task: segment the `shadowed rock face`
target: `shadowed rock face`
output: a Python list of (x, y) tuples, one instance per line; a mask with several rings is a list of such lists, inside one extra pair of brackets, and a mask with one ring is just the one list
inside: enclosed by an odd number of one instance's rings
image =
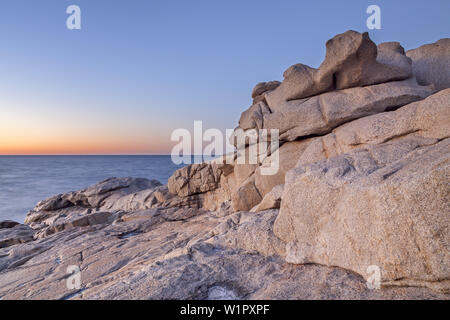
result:
[[(83, 190), (58, 195), (39, 203), (27, 216), (25, 223), (0, 222), (0, 299), (21, 299), (447, 299), (450, 286), (449, 223), (450, 90), (446, 80), (449, 55), (447, 38), (405, 53), (399, 42), (391, 42), (375, 45), (367, 35), (348, 30), (327, 42), (325, 59), (318, 70), (298, 63), (285, 71), (283, 82), (271, 81), (257, 84), (252, 93), (253, 105), (241, 114), (238, 130), (279, 129), (281, 142), (278, 150), (258, 150), (258, 159), (251, 163), (248, 155), (234, 153), (206, 163), (195, 164), (176, 170), (166, 186), (152, 179), (112, 178)], [(68, 266), (78, 266), (81, 270), (82, 284), (80, 289), (67, 289)], [(369, 290), (366, 284), (372, 274), (369, 269), (376, 265), (380, 271), (381, 290)], [(279, 156), (279, 171), (272, 175), (263, 175), (264, 170), (276, 161)], [(246, 151), (254, 147), (249, 138), (244, 144)], [(256, 133), (255, 138), (271, 140)]]
[(28, 226), (24, 225), (17, 224), (17, 225), (11, 227), (5, 228), (0, 229), (0, 248), (8, 247), (13, 245), (27, 242), (32, 241), (35, 231)]

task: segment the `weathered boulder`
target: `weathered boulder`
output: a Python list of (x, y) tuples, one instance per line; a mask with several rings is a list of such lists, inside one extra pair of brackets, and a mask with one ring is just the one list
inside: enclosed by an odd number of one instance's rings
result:
[(33, 238), (35, 231), (28, 226), (20, 224), (17, 224), (14, 226), (0, 229), (0, 248), (5, 248), (17, 244), (25, 243), (33, 240)]
[(122, 210), (128, 212), (141, 210), (145, 210), (151, 208), (159, 206), (164, 202), (168, 200), (173, 197), (168, 191), (167, 185), (164, 185), (153, 188), (147, 189), (119, 197), (112, 201), (109, 200), (104, 203), (101, 208), (102, 210), (115, 211)]
[[(328, 79), (334, 82), (334, 86), (337, 90), (359, 86), (366, 86), (385, 82), (403, 80), (411, 77), (411, 69), (410, 64), (396, 63), (393, 59), (386, 64), (380, 62), (387, 62), (382, 58), (379, 62), (377, 54), (377, 46), (371, 40), (367, 32), (361, 34), (354, 31), (348, 31), (334, 37), (326, 43), (327, 50), (325, 59), (319, 68), (318, 78), (322, 81)], [(391, 46), (383, 46), (380, 51), (384, 54), (392, 48)], [(401, 54), (397, 45), (392, 51)], [(407, 62), (408, 58), (403, 53), (403, 60)], [(401, 60), (400, 55), (397, 59)]]
[(120, 214), (113, 214), (109, 212), (104, 212), (100, 211), (98, 212), (89, 212), (73, 213), (68, 216), (60, 215), (62, 216), (54, 216), (57, 218), (52, 220), (51, 224), (47, 221), (49, 227), (41, 227), (36, 233), (35, 238), (42, 238), (61, 231), (73, 228), (80, 227), (84, 227), (91, 226), (99, 224), (103, 224), (112, 223), (116, 219), (120, 217)]
[(261, 82), (256, 85), (255, 86), (252, 91), (251, 97), (254, 99), (259, 96), (268, 91), (270, 91), (276, 89), (281, 83), (278, 81), (270, 81), (268, 82)]
[(82, 199), (87, 198), (87, 202), (90, 207), (97, 208), (106, 205), (110, 205), (122, 197), (137, 192), (148, 189), (152, 189), (162, 185), (158, 180), (150, 180), (142, 178), (110, 178), (96, 185), (94, 185), (79, 193), (75, 198), (76, 200), (79, 196)]
[(139, 178), (111, 178), (82, 190), (58, 195), (45, 200), (38, 203), (36, 207), (28, 213), (24, 223), (36, 231), (35, 238), (42, 238), (50, 235), (70, 228), (85, 227), (100, 224), (107, 224), (120, 217), (120, 212), (126, 212), (146, 209), (153, 207), (165, 201), (168, 191), (158, 181)]
[[(360, 88), (354, 88), (327, 93), (306, 99), (287, 102), (279, 112), (265, 114), (262, 124), (267, 128), (274, 129), (280, 129), (281, 139), (289, 141), (281, 145), (276, 155), (268, 155), (260, 162), (262, 157), (258, 156), (258, 161), (249, 162), (250, 147), (246, 147), (242, 165), (235, 159), (233, 165), (229, 165), (233, 174), (233, 185), (222, 183), (223, 187), (218, 183), (221, 179), (219, 171), (216, 176), (213, 170), (208, 169), (206, 175), (197, 175), (201, 177), (210, 177), (209, 180), (201, 178), (206, 181), (212, 181), (211, 185), (200, 183), (201, 179), (195, 177), (187, 187), (200, 192), (199, 189), (191, 188), (191, 184), (202, 185), (206, 191), (218, 190), (213, 197), (219, 200), (210, 202), (218, 205), (206, 205), (210, 209), (215, 209), (222, 201), (231, 200), (233, 211), (247, 211), (256, 206), (273, 187), (284, 183), (286, 172), (295, 166), (301, 157), (307, 158), (313, 149), (321, 149), (322, 137), (316, 137), (292, 141), (300, 137), (331, 132), (335, 128), (339, 129), (347, 127), (340, 125), (349, 121), (388, 110), (394, 110), (408, 103), (423, 99), (433, 92), (431, 88), (418, 85), (413, 78), (405, 81), (393, 82)], [(262, 174), (263, 170), (273, 165), (274, 161), (278, 162), (279, 169), (272, 174), (268, 175)], [(400, 50), (397, 45), (388, 43), (385, 47), (390, 47), (391, 51)], [(304, 150), (308, 150), (307, 156), (303, 156)], [(414, 115), (408, 114), (405, 120)], [(202, 164), (207, 168), (211, 167), (206, 164)], [(177, 193), (183, 197), (185, 193)], [(313, 146), (308, 145), (313, 141)], [(186, 177), (184, 181), (190, 181)], [(396, 129), (401, 129), (397, 125)]]
[(410, 58), (406, 56), (404, 48), (400, 44), (399, 42), (385, 42), (377, 45), (377, 62), (386, 65), (390, 65), (394, 67), (400, 68), (402, 70), (411, 77), (412, 75), (412, 62)]
[(427, 44), (415, 49), (407, 51), (406, 55), (412, 59), (413, 65), (413, 72), (418, 81), (419, 84), (426, 85), (433, 84), (437, 90), (442, 90), (450, 87), (450, 38), (444, 38), (432, 44)]
[(385, 82), (403, 80), (411, 77), (411, 65), (409, 59), (399, 50), (399, 46), (390, 44), (381, 46), (380, 51), (380, 60), (377, 59), (377, 46), (370, 39), (367, 32), (362, 34), (354, 31), (348, 31), (333, 38), (326, 43), (326, 58), (317, 70), (302, 64), (293, 65), (284, 72), (284, 79), (280, 86), (266, 94), (266, 99), (271, 110), (275, 110), (286, 101), (295, 100), (312, 96), (329, 91), (377, 84)]
[(68, 208), (74, 206), (80, 206), (90, 208), (98, 208), (106, 204), (115, 202), (119, 198), (123, 196), (143, 190), (154, 188), (162, 184), (156, 180), (150, 180), (142, 178), (110, 178), (80, 191), (61, 194), (39, 202), (33, 210), (28, 214), (31, 215), (35, 212), (42, 211), (53, 211)]
[(203, 162), (205, 163), (192, 164), (177, 170), (174, 173), (168, 180), (168, 188), (170, 193), (181, 196), (186, 196), (209, 191), (216, 189), (219, 185), (221, 175), (229, 169), (229, 165), (225, 164)]

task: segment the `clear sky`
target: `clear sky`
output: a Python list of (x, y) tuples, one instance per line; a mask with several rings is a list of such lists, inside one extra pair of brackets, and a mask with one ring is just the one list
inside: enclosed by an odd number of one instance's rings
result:
[[(406, 50), (450, 36), (450, 0), (375, 0), (371, 1), (359, 0), (331, 1), (271, 0), (145, 0), (0, 0), (0, 154), (114, 154), (171, 153), (170, 133), (177, 128), (193, 129), (193, 120), (202, 120), (204, 128), (235, 128), (241, 113), (251, 104), (250, 94), (254, 85), (259, 81), (281, 80), (283, 71), (292, 64), (302, 63), (317, 67), (324, 58), (326, 40), (346, 30), (368, 31), (375, 42), (400, 41)], [(381, 7), (382, 30), (366, 30), (366, 7), (374, 3)], [(66, 29), (66, 8), (73, 3), (81, 7), (82, 30)]]

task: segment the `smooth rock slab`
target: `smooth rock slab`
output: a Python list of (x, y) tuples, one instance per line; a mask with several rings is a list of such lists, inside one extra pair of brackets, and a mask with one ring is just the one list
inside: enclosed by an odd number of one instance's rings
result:
[[(421, 101), (415, 102), (400, 108), (395, 111), (381, 113), (352, 121), (336, 128), (330, 134), (312, 139), (300, 157), (297, 166), (309, 164), (325, 159), (331, 158), (358, 149), (367, 149), (386, 142), (391, 142), (391, 149), (384, 148), (386, 160), (405, 151), (410, 151), (418, 147), (432, 144), (450, 136), (450, 89), (439, 92)], [(373, 154), (378, 149), (372, 149)]]
[(313, 135), (320, 135), (328, 133), (334, 128), (346, 122), (363, 117), (400, 107), (409, 103), (423, 99), (434, 92), (431, 88), (417, 85), (414, 79), (404, 81), (387, 83), (365, 87), (355, 88), (331, 92), (316, 96), (307, 99), (290, 101), (282, 105), (278, 106), (278, 110), (265, 116), (263, 121), (265, 129), (280, 129), (280, 140), (291, 141), (298, 138)]

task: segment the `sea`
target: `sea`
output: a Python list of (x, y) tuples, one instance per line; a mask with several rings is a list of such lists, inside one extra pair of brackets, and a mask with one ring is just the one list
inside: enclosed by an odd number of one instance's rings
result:
[(0, 220), (12, 220), (23, 223), (28, 211), (32, 209), (39, 201), (58, 194), (82, 189), (111, 177), (130, 177), (155, 179), (165, 184), (175, 170), (186, 164), (178, 165), (173, 163), (170, 155), (134, 155), (132, 156), (0, 156)]

